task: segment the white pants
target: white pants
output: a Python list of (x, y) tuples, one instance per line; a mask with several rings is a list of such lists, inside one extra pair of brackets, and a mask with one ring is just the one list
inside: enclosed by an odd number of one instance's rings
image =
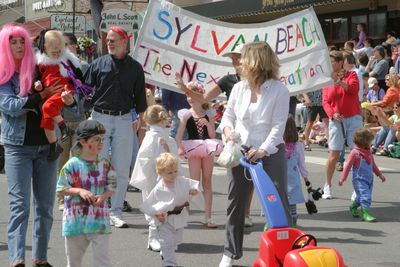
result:
[(70, 237), (65, 237), (65, 244), (67, 260), (67, 267), (82, 267), (82, 259), (84, 254), (90, 243), (92, 243), (93, 253), (93, 267), (111, 267), (108, 253), (109, 245), (109, 234), (88, 234), (86, 235), (82, 235)]
[(177, 266), (177, 263), (175, 255), (175, 250), (177, 246), (182, 242), (183, 232), (183, 228), (178, 229), (174, 229), (174, 227), (168, 223), (163, 223), (157, 227), (159, 234), (159, 240), (161, 248), (161, 252), (163, 260), (162, 261), (162, 267), (169, 266)]

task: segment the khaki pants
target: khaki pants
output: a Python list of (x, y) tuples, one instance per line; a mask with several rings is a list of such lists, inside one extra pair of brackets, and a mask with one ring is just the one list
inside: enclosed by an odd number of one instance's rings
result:
[(82, 267), (82, 259), (90, 243), (92, 244), (93, 254), (93, 267), (111, 267), (108, 250), (109, 250), (109, 234), (88, 234), (86, 235), (82, 235), (70, 237), (65, 237), (65, 245), (67, 260), (67, 267)]

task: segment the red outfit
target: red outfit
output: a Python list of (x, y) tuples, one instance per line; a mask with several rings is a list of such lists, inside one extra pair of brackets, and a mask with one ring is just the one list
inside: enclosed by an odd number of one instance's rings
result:
[[(80, 64), (78, 59), (70, 52), (67, 50), (65, 50), (62, 56), (58, 60), (51, 59), (45, 54), (38, 53), (37, 56), (38, 68), (41, 76), (40, 80), (43, 88), (49, 87), (57, 81), (59, 81), (58, 85), (66, 85), (68, 91), (72, 93), (74, 92), (73, 84), (68, 76), (67, 72), (65, 68), (61, 63), (62, 62), (69, 66), (73, 65), (78, 68), (80, 68)], [(60, 115), (60, 111), (65, 106), (61, 98), (61, 92), (53, 95), (47, 99), (42, 106), (42, 114), (41, 127), (50, 130), (54, 130), (54, 122), (53, 118)]]
[(348, 118), (356, 115), (360, 115), (359, 90), (359, 83), (357, 74), (353, 71), (349, 71), (341, 80), (348, 85), (348, 91), (338, 84), (333, 85), (324, 87), (322, 91), (322, 101), (323, 107), (326, 113), (331, 120), (334, 113), (338, 113), (344, 116), (344, 118)]
[(399, 95), (400, 91), (398, 88), (394, 87), (389, 87), (382, 101), (380, 106), (381, 106), (384, 108), (393, 108), (394, 104), (399, 100)]
[[(361, 156), (369, 165), (372, 161), (372, 167), (373, 171), (376, 175), (380, 177), (381, 173), (375, 162), (372, 154), (370, 150), (371, 149), (365, 149), (357, 147), (353, 147), (355, 148), (351, 151), (349, 155), (341, 175), (340, 177), (340, 181), (345, 181), (350, 171), (353, 166), (358, 169), (360, 166), (360, 162)], [(358, 150), (358, 153), (355, 153), (353, 150)]]

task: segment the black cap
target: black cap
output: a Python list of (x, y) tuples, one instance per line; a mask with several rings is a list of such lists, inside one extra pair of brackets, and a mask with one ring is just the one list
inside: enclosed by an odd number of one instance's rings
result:
[(101, 134), (104, 134), (106, 131), (103, 125), (99, 122), (95, 120), (86, 120), (81, 122), (78, 126), (76, 131), (77, 137), (78, 140), (83, 139), (87, 139), (93, 136)]

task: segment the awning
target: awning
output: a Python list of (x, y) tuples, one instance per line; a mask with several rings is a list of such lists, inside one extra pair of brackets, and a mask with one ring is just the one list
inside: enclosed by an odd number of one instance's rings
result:
[(32, 37), (36, 36), (44, 29), (50, 29), (50, 17), (46, 17), (44, 18), (38, 19), (33, 21), (29, 21), (25, 23), (24, 22), (25, 27), (28, 31)]
[(316, 6), (338, 4), (351, 1), (352, 0), (245, 0), (226, 0), (224, 1), (216, 2), (192, 6), (184, 7), (185, 9), (203, 16), (219, 19), (226, 19), (238, 17), (242, 17), (273, 13), (291, 11), (307, 8), (311, 6)]

